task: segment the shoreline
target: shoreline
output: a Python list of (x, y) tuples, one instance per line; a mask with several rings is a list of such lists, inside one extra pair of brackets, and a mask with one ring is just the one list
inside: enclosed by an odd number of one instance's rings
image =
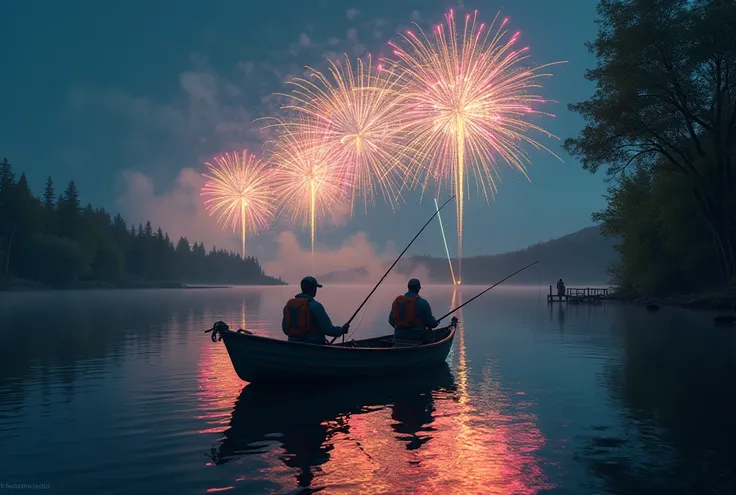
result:
[(719, 311), (729, 311), (736, 312), (736, 289), (727, 289), (688, 294), (681, 294), (665, 296), (646, 296), (619, 294), (615, 293), (605, 298), (605, 300), (629, 304), (648, 305), (653, 304), (663, 306), (674, 306), (687, 309)]
[(236, 286), (273, 286), (286, 285), (277, 283), (263, 284), (241, 284), (187, 284), (179, 282), (131, 282), (114, 283), (97, 281), (91, 282), (80, 282), (68, 287), (55, 287), (28, 280), (20, 279), (4, 279), (0, 278), (0, 292), (26, 292), (49, 291), (90, 290), (130, 290), (153, 289), (228, 289)]

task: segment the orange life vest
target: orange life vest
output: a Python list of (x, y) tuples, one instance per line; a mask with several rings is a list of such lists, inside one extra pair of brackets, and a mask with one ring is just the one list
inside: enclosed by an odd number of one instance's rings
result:
[(394, 328), (400, 328), (425, 327), (424, 322), (418, 317), (417, 308), (417, 301), (420, 296), (411, 296), (399, 295), (394, 301), (392, 305), (392, 312), (394, 323)]
[(287, 302), (283, 310), (286, 335), (290, 337), (302, 337), (308, 334), (319, 332), (317, 326), (312, 323), (312, 315), (308, 304), (311, 299), (303, 298), (293, 298)]

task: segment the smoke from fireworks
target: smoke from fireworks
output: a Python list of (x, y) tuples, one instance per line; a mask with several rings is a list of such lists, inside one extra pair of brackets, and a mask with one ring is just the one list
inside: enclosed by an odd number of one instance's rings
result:
[(351, 206), (358, 196), (363, 196), (366, 205), (374, 202), (378, 189), (393, 208), (399, 198), (407, 173), (407, 164), (410, 160), (406, 147), (405, 131), (407, 123), (402, 102), (403, 86), (393, 73), (378, 67), (374, 71), (370, 55), (365, 61), (358, 59), (355, 69), (346, 54), (344, 63), (330, 61), (328, 76), (311, 68), (310, 79), (296, 78), (288, 83), (294, 88), (289, 96), (291, 102), (283, 107), (295, 115), (290, 124), (306, 146), (318, 149), (331, 168), (344, 168), (350, 181)]
[(268, 227), (273, 217), (274, 208), (272, 190), (269, 181), (271, 175), (266, 168), (267, 164), (245, 150), (241, 153), (228, 153), (214, 158), (215, 164), (206, 163), (210, 174), (201, 174), (208, 180), (201, 190), (201, 196), (210, 196), (204, 202), (206, 209), (213, 215), (217, 215), (217, 221), (225, 228), (230, 225), (234, 233), (240, 225), (242, 248), (242, 256), (245, 260), (246, 230), (255, 233)]
[(462, 32), (456, 30), (454, 12), (446, 15), (447, 26), (435, 26), (433, 41), (417, 26), (419, 34), (409, 31), (402, 38), (406, 48), (392, 43), (397, 60), (392, 63), (392, 71), (401, 74), (405, 99), (406, 117), (411, 123), (408, 148), (418, 151), (417, 161), (426, 164), (422, 187), (432, 180), (441, 188), (443, 182), (449, 181), (457, 198), (458, 284), (462, 276), (463, 207), (468, 169), (472, 174), (487, 200), (496, 188), (494, 177), (499, 158), (526, 175), (525, 164), (531, 161), (521, 145), (525, 143), (552, 152), (527, 135), (528, 131), (539, 131), (550, 137), (554, 137), (542, 128), (524, 119), (530, 115), (543, 113), (532, 109), (531, 104), (546, 102), (542, 97), (528, 92), (539, 87), (537, 80), (546, 74), (539, 73), (545, 66), (530, 68), (519, 64), (528, 57), (528, 48), (514, 49), (519, 33), (507, 38), (506, 19), (495, 29), (496, 21), (489, 27), (477, 23), (477, 14), (466, 16)]
[[(318, 221), (334, 211), (337, 206), (348, 199), (350, 184), (346, 177), (346, 169), (327, 159), (325, 147), (315, 146), (312, 138), (302, 129), (279, 123), (277, 127), (279, 134), (270, 152), (269, 161), (276, 166), (273, 180), (273, 184), (279, 198), (277, 208), (281, 211), (289, 211), (292, 220), (309, 226), (312, 252), (314, 252), (316, 226)], [(308, 117), (300, 120), (305, 123)]]

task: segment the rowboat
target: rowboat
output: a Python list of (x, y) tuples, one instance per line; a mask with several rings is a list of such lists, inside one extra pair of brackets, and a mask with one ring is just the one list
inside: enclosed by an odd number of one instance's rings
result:
[(231, 331), (224, 322), (217, 322), (210, 331), (213, 341), (223, 340), (236, 373), (240, 379), (251, 383), (279, 381), (312, 381), (322, 379), (351, 379), (401, 373), (413, 370), (422, 370), (445, 362), (451, 348), (457, 325), (457, 319), (453, 318), (451, 325), (432, 330), (427, 343), (416, 344), (397, 340), (391, 335), (330, 345), (320, 345), (282, 340), (257, 335), (245, 330)]

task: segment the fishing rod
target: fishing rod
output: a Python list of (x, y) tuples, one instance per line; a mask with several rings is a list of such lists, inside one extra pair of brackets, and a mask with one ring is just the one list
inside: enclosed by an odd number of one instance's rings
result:
[(460, 309), (485, 293), (517, 274), (540, 262), (536, 261), (518, 270), (495, 284), (481, 292), (466, 302), (457, 307), (441, 317), (437, 320), (438, 322)]
[[(366, 303), (371, 296), (401, 258), (403, 255), (444, 206), (456, 197), (454, 195), (446, 201), (443, 205), (439, 207), (406, 247), (401, 253), (368, 295), (364, 300), (345, 325), (349, 325)], [(337, 338), (337, 335), (330, 342), (331, 345)]]

